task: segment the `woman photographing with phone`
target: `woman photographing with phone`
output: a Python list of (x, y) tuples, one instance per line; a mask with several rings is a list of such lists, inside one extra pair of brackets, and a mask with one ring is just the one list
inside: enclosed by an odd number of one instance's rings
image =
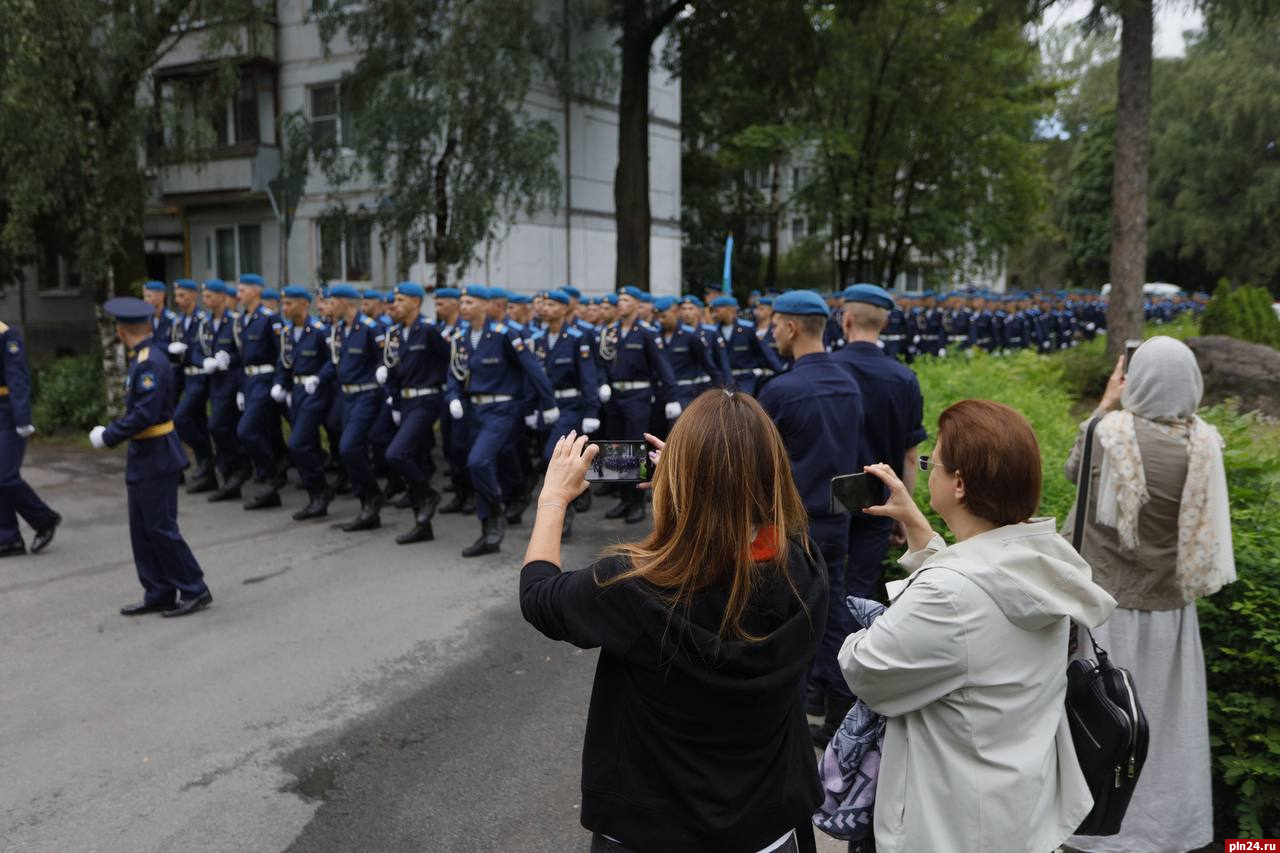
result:
[(778, 431), (758, 403), (748, 395), (715, 390), (699, 396), (675, 423), (667, 444), (652, 440), (662, 454), (653, 478), (654, 530), (643, 541), (613, 546), (587, 570), (560, 571), (560, 531), (566, 506), (583, 491), (597, 448), (572, 432), (558, 443), (548, 466), (520, 584), (521, 613), (545, 636), (600, 650), (584, 740), (581, 823), (593, 833), (591, 851), (755, 853), (814, 850), (811, 816), (822, 796), (801, 698), (809, 664), (822, 637), (827, 609), (825, 567), (805, 537), (807, 520)]

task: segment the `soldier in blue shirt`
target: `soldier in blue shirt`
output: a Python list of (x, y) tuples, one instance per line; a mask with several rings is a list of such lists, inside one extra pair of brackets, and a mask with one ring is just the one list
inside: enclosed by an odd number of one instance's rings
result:
[(970, 337), (971, 315), (967, 306), (963, 305), (960, 295), (955, 292), (947, 295), (945, 308), (940, 311), (944, 330), (946, 351), (954, 356), (969, 349), (971, 345)]
[[(910, 354), (909, 349), (910, 337), (905, 313), (902, 307), (896, 303), (890, 312), (888, 322), (880, 338), (883, 343), (885, 354), (894, 359), (901, 358), (910, 361)], [(846, 306), (849, 299), (846, 295)], [(905, 303), (905, 299), (897, 297), (901, 300)]]
[(35, 530), (30, 553), (39, 553), (49, 545), (62, 518), (42, 501), (20, 475), (27, 440), (35, 431), (32, 421), (30, 376), (22, 337), (16, 329), (0, 321), (0, 557), (24, 554), (26, 550), (16, 518), (20, 515)]
[(213, 467), (212, 445), (209, 434), (207, 409), (209, 396), (208, 378), (202, 367), (203, 359), (212, 353), (203, 353), (200, 346), (199, 331), (208, 314), (198, 303), (201, 297), (200, 285), (193, 280), (183, 278), (175, 282), (174, 298), (178, 313), (167, 349), (175, 368), (175, 375), (181, 374), (181, 394), (174, 417), (176, 429), (182, 442), (191, 448), (196, 460), (196, 468), (187, 489), (188, 494), (208, 492), (217, 489), (217, 479)]
[(167, 286), (165, 282), (157, 280), (149, 280), (143, 284), (143, 298), (153, 309), (153, 314), (150, 320), (153, 337), (163, 349), (173, 340), (172, 333), (174, 323), (177, 319), (177, 314), (167, 307)]
[[(465, 437), (465, 421), (456, 421), (450, 417), (442, 417), (440, 421), (444, 458), (448, 468), (453, 497), (438, 510), (441, 514), (461, 513), (469, 514), (475, 511), (475, 500), (466, 466), (468, 443)], [(451, 352), (454, 339), (468, 327), (461, 318), (459, 301), (461, 294), (459, 288), (445, 287), (436, 290), (435, 297), (437, 318), (436, 325)]]
[(202, 358), (201, 367), (208, 377), (209, 393), (209, 431), (214, 444), (216, 466), (223, 485), (208, 497), (210, 503), (240, 498), (241, 489), (251, 475), (250, 463), (238, 439), (240, 380), (240, 358), (236, 341), (235, 324), (239, 315), (232, 309), (236, 302), (236, 291), (217, 278), (203, 282), (207, 306), (210, 312), (198, 330), (201, 352), (210, 353)]
[(722, 296), (712, 301), (711, 306), (717, 325), (717, 332), (724, 342), (728, 355), (731, 380), (736, 388), (750, 394), (755, 394), (758, 380), (768, 369), (780, 374), (785, 368), (772, 348), (765, 346), (756, 335), (753, 323), (737, 318), (738, 302), (733, 296)]
[[(607, 403), (609, 438), (624, 440), (641, 440), (649, 426), (651, 402), (655, 400), (662, 406), (665, 417), (670, 421), (678, 417), (682, 409), (675, 395), (676, 381), (670, 365), (662, 353), (664, 344), (657, 334), (638, 319), (642, 292), (632, 286), (625, 286), (617, 295), (619, 319), (600, 332), (600, 352), (609, 381), (601, 391), (601, 399)], [(638, 523), (645, 518), (644, 494), (635, 488), (623, 486), (619, 503), (604, 515), (609, 519), (625, 518), (627, 523)]]
[(395, 324), (387, 334), (383, 365), (375, 377), (386, 385), (397, 430), (386, 452), (387, 465), (405, 481), (415, 521), (414, 528), (396, 538), (398, 545), (434, 540), (431, 520), (440, 502), (440, 496), (430, 485), (433, 469), (431, 454), (434, 444), (433, 430), (442, 410), (450, 356), (449, 347), (438, 329), (421, 315), (421, 307), (426, 291), (413, 281), (396, 284), (391, 312)]
[(103, 309), (117, 319), (116, 333), (128, 350), (130, 366), (126, 380), (125, 415), (106, 426), (96, 426), (89, 434), (95, 448), (112, 447), (129, 440), (126, 476), (131, 543), (138, 576), (146, 594), (141, 602), (121, 608), (121, 614), (131, 616), (160, 611), (165, 616), (185, 616), (213, 602), (201, 569), (179, 531), (177, 521), (178, 475), (188, 464), (172, 422), (175, 396), (174, 377), (164, 344), (152, 338), (152, 307), (142, 300), (128, 297), (107, 300)]
[(489, 290), (475, 284), (462, 288), (461, 315), (469, 327), (452, 341), (447, 394), (450, 416), (456, 421), (466, 420), (466, 438), (469, 443), (467, 467), (477, 498), (476, 512), (482, 527), (480, 538), (461, 552), (465, 558), (499, 551), (506, 527), (497, 467), (499, 452), (517, 436), (523, 408), (524, 381), (529, 381), (544, 423), (552, 426), (560, 416), (550, 382), (523, 339), (505, 324), (488, 320)]
[(705, 322), (703, 301), (694, 294), (685, 294), (682, 298), (680, 312), (682, 322), (695, 330), (709, 355), (716, 370), (709, 374), (709, 382), (695, 386), (695, 395), (714, 387), (728, 387), (731, 383), (732, 375), (728, 359), (728, 351), (723, 338), (718, 334), (714, 325)]
[(267, 487), (244, 504), (246, 510), (281, 507), (279, 490), (284, 481), (274, 452), (277, 442), (273, 433), (280, 431), (279, 411), (271, 395), (279, 353), (279, 341), (282, 325), (280, 318), (262, 304), (263, 278), (255, 273), (240, 276), (237, 295), (241, 311), (235, 323), (236, 343), (240, 354), (241, 384), (237, 404), (242, 413), (236, 430), (237, 438), (248, 453), (259, 476), (269, 481)]
[[(559, 439), (574, 430), (587, 435), (600, 431), (598, 388), (600, 384), (591, 335), (567, 321), (573, 300), (563, 288), (547, 293), (542, 309), (547, 326), (533, 337), (533, 351), (552, 385), (560, 416), (548, 430), (542, 452), (544, 462), (548, 461)], [(576, 500), (567, 508), (561, 538), (570, 536), (575, 515), (582, 507)]]
[(989, 353), (994, 351), (997, 345), (994, 326), (995, 318), (993, 313), (988, 309), (986, 299), (980, 296), (973, 299), (972, 320), (970, 327), (970, 345)]
[(765, 382), (757, 399), (776, 424), (788, 453), (797, 488), (809, 517), (808, 539), (822, 552), (827, 568), (829, 595), (826, 632), (813, 664), (811, 680), (822, 687), (827, 697), (824, 725), (812, 730), (815, 743), (824, 748), (853, 701), (835, 658), (848, 632), (843, 590), (849, 513), (832, 502), (830, 481), (834, 477), (862, 471), (861, 445), (864, 415), (862, 396), (857, 383), (825, 350), (823, 338), (830, 311), (822, 298), (810, 291), (790, 291), (775, 299), (774, 327), (780, 353), (794, 360), (791, 369)]
[(328, 347), (329, 329), (325, 323), (310, 314), (312, 295), (304, 286), (293, 284), (283, 288), (283, 326), (279, 342), (279, 358), (270, 397), (279, 404), (287, 405), (291, 427), (287, 450), (309, 499), (306, 506), (291, 515), (296, 521), (325, 516), (334, 493), (325, 476), (320, 430), (328, 418), (333, 396), (333, 382), (336, 372)]
[[(688, 407), (700, 392), (699, 388), (706, 388), (720, 372), (697, 330), (680, 322), (678, 299), (673, 296), (663, 296), (656, 299), (654, 304), (663, 346), (662, 352), (670, 365), (675, 379), (674, 399), (680, 404), (682, 410)], [(663, 439), (669, 430), (669, 422), (663, 417), (663, 430), (659, 437)]]

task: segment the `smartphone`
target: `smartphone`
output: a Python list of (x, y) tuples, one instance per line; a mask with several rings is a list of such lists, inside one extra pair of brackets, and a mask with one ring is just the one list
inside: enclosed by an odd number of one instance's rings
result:
[(884, 484), (878, 479), (865, 473), (838, 476), (831, 479), (831, 513), (850, 512), (859, 512), (868, 507), (880, 505), (884, 502)]
[(1132, 339), (1125, 342), (1124, 363), (1123, 371), (1126, 375), (1133, 355), (1136, 350), (1144, 341)]
[(653, 448), (645, 441), (601, 441), (589, 443), (598, 447), (598, 451), (586, 475), (587, 482), (641, 483), (651, 480), (655, 467), (649, 455)]

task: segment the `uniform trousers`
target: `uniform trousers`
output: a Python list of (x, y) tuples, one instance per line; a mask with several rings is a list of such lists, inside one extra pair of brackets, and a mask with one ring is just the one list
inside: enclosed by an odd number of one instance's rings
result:
[[(377, 414), (369, 433), (369, 446), (371, 451), (375, 476), (384, 476), (388, 475), (387, 462), (387, 451), (397, 432), (391, 406), (385, 402), (386, 396), (380, 396), (381, 403)], [(385, 395), (386, 392), (384, 388), (380, 393)]]
[[(608, 437), (615, 440), (643, 440), (643, 433), (648, 430), (651, 411), (651, 391), (647, 388), (628, 391), (614, 391), (612, 398), (605, 408), (609, 413), (609, 430)], [(643, 503), (645, 494), (632, 486), (620, 485), (622, 499), (629, 503)]]
[(372, 497), (379, 489), (369, 457), (371, 431), (377, 418), (384, 408), (383, 397), (384, 393), (380, 388), (349, 394), (342, 394), (343, 416), (339, 452), (356, 496), (363, 499)]
[(329, 407), (323, 423), (328, 440), (329, 458), (338, 460), (342, 428), (343, 412), (343, 395), (334, 387), (329, 395)]
[(196, 598), (207, 591), (202, 570), (180, 532), (177, 524), (178, 474), (171, 474), (156, 478), (135, 480), (126, 484), (131, 543), (138, 577), (145, 591), (145, 600), (149, 603), (169, 603), (179, 596), (184, 599)]
[(212, 457), (212, 450), (208, 420), (209, 383), (206, 375), (198, 374), (185, 377), (182, 393), (175, 410), (174, 419), (175, 428), (182, 442), (189, 446), (199, 461)]
[(245, 399), (245, 407), (236, 428), (236, 437), (251, 459), (258, 474), (267, 475), (274, 471), (276, 446), (272, 426), (277, 433), (280, 429), (277, 405), (269, 396), (274, 379), (273, 373), (244, 377), (242, 388)]
[(439, 419), (443, 397), (439, 394), (400, 401), (401, 422), (386, 452), (386, 460), (390, 468), (411, 484), (429, 483), (432, 472), (430, 468), (430, 449), (433, 444), (433, 432), (435, 421)]
[(754, 396), (756, 394), (758, 379), (751, 371), (733, 371), (733, 383), (738, 391)]
[(470, 447), (467, 456), (467, 469), (477, 497), (476, 516), (482, 520), (489, 518), (489, 507), (501, 503), (502, 493), (498, 477), (499, 458), (502, 452), (517, 435), (517, 428), (521, 423), (521, 403), (518, 399), (509, 401), (469, 406), (467, 414), (467, 430), (470, 440)]
[(20, 472), (27, 440), (16, 433), (9, 403), (0, 403), (0, 545), (8, 545), (21, 540), (17, 517), (21, 516), (34, 530), (41, 531), (52, 527), (57, 520), (57, 514), (45, 504), (22, 478)]
[(309, 396), (299, 384), (294, 386), (291, 410), (291, 429), (288, 445), (289, 458), (298, 472), (302, 485), (309, 490), (318, 490), (328, 487), (324, 472), (324, 457), (320, 436), (320, 428), (327, 420), (331, 404), (330, 395), (327, 389), (318, 389), (315, 394)]
[(883, 572), (883, 562), (888, 552), (889, 542), (893, 527), (893, 520), (859, 513), (853, 513), (848, 536), (848, 563), (845, 576), (845, 594), (865, 598), (874, 598)]
[(849, 525), (848, 513), (834, 516), (811, 516), (808, 533), (810, 540), (821, 553), (826, 563), (828, 590), (828, 612), (825, 632), (811, 669), (811, 682), (817, 683), (828, 693), (848, 698), (851, 693), (838, 664), (837, 655), (849, 632), (850, 617), (845, 602), (845, 561), (848, 543)]
[(217, 454), (218, 466), (224, 477), (239, 469), (245, 463), (245, 456), (237, 436), (240, 414), (236, 402), (237, 385), (232, 377), (220, 376), (212, 379), (210, 385), (210, 412), (208, 422), (208, 428)]
[(450, 478), (456, 490), (469, 480), (466, 463), (469, 444), (466, 419), (456, 419), (450, 416), (441, 418), (441, 428), (444, 456)]

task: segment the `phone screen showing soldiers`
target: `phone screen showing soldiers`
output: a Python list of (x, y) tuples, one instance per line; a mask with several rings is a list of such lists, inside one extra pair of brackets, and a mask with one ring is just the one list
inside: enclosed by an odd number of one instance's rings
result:
[(591, 482), (645, 482), (652, 478), (654, 465), (649, 456), (651, 448), (645, 441), (603, 441), (593, 442), (599, 449), (585, 478)]

